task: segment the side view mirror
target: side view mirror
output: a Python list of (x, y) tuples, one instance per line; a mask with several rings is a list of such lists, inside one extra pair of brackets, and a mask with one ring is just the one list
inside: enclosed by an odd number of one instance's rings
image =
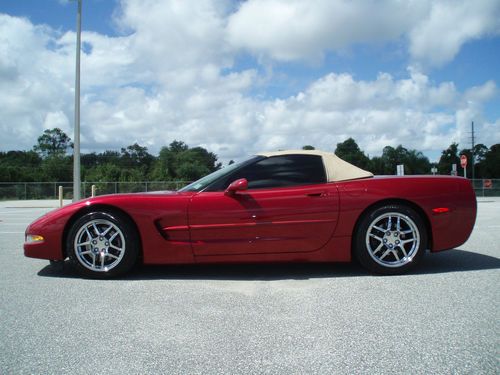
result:
[(233, 195), (237, 192), (239, 191), (243, 191), (248, 189), (248, 182), (245, 178), (241, 178), (232, 182), (227, 188), (225, 191), (225, 195)]

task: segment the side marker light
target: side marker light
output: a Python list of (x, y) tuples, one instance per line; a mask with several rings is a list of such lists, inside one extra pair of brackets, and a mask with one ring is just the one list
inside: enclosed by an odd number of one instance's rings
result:
[(446, 207), (439, 207), (437, 208), (433, 208), (432, 211), (434, 214), (441, 214), (445, 213), (450, 212), (450, 209)]

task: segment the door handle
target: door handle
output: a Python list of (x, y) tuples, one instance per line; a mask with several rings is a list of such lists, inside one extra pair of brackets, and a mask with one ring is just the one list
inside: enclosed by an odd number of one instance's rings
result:
[(314, 192), (316, 193), (311, 193), (305, 194), (309, 197), (323, 197), (327, 195), (323, 192)]

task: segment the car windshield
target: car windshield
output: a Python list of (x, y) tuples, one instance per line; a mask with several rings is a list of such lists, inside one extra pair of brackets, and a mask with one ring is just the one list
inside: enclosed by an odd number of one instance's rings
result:
[(223, 177), (244, 166), (249, 164), (262, 158), (262, 156), (253, 156), (242, 161), (229, 165), (210, 174), (180, 189), (179, 188), (179, 192), (198, 192), (203, 190), (214, 182)]

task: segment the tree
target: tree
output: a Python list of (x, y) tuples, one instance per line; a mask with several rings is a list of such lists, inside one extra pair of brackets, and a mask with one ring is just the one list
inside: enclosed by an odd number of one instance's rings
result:
[[(481, 178), (484, 174), (483, 168), (481, 168), (485, 165), (481, 163), (484, 159), (489, 150), (484, 144), (476, 144), (474, 147), (474, 174), (475, 178)], [(471, 149), (464, 149), (459, 153), (466, 155), (468, 160), (467, 167), (467, 176), (472, 178), (472, 165), (473, 163)]]
[(336, 149), (334, 153), (342, 159), (360, 168), (365, 169), (369, 168), (369, 158), (362, 152), (357, 144), (353, 138), (349, 138), (343, 142), (338, 143)]
[(201, 147), (188, 148), (190, 147), (183, 142), (178, 141), (174, 141), (167, 147), (163, 147), (160, 151), (159, 156), (153, 167), (150, 175), (151, 179), (156, 181), (165, 180), (175, 180), (190, 181), (195, 180), (220, 168), (222, 164), (216, 160), (218, 156)]
[(399, 144), (396, 148), (389, 146), (384, 147), (383, 152), (381, 157), (374, 157), (370, 162), (372, 171), (376, 174), (381, 174), (390, 175), (395, 174), (398, 165), (403, 164), (405, 167), (405, 174), (411, 175), (420, 174), (426, 174), (430, 173), (431, 165), (428, 158), (423, 155), (422, 152), (415, 150), (409, 150)]
[(104, 163), (93, 168), (87, 171), (84, 181), (91, 182), (113, 182), (121, 180), (121, 173), (122, 169), (117, 165), (113, 163)]
[(26, 182), (37, 181), (41, 178), (40, 167), (42, 160), (40, 156), (35, 151), (10, 151), (6, 152), (0, 152), (0, 182)]
[(405, 174), (413, 175), (420, 174), (430, 174), (431, 164), (428, 158), (424, 156), (422, 152), (415, 150), (407, 150), (406, 154), (403, 159), (403, 163), (405, 166)]
[(67, 182), (72, 180), (72, 171), (73, 173), (72, 164), (72, 158), (68, 156), (60, 155), (53, 155), (43, 160), (41, 167), (41, 170), (43, 174), (41, 180), (49, 182)]
[(315, 150), (315, 147), (311, 145), (305, 145), (301, 148), (304, 150)]
[(51, 129), (46, 129), (42, 135), (38, 137), (37, 144), (32, 148), (44, 158), (55, 156), (66, 156), (68, 149), (73, 148), (73, 144), (71, 141), (70, 137), (65, 134), (61, 129), (57, 128)]
[(124, 167), (133, 168), (141, 167), (143, 168), (146, 167), (147, 169), (153, 160), (153, 156), (147, 152), (147, 147), (140, 146), (137, 142), (132, 145), (130, 145), (125, 148), (121, 148), (121, 163)]
[(452, 169), (452, 164), (457, 164), (457, 169), (460, 164), (460, 160), (458, 154), (458, 143), (453, 142), (446, 150), (443, 150), (440, 159), (438, 163), (438, 170), (440, 174), (450, 174)]
[[(143, 147), (136, 143), (125, 148), (121, 148), (121, 152), (120, 163), (121, 167), (125, 170), (132, 176), (141, 176), (138, 180), (145, 180), (149, 174), (152, 165), (155, 158), (147, 152), (147, 147)], [(130, 178), (127, 178), (127, 181), (130, 181)], [(131, 170), (135, 170), (135, 172), (131, 172)]]
[(493, 144), (485, 155), (484, 160), (480, 161), (481, 168), (484, 172), (483, 178), (500, 178), (500, 144)]

